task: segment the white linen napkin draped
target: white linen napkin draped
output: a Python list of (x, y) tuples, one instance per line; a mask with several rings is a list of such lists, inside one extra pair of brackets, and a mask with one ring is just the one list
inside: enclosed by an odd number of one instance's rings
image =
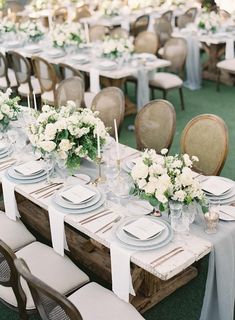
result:
[(226, 61), (228, 59), (233, 59), (234, 57), (234, 39), (232, 38), (228, 38), (226, 41), (225, 56)]
[(129, 293), (135, 296), (135, 292), (132, 283), (130, 264), (131, 255), (135, 252), (134, 251), (126, 248), (121, 247), (119, 243), (118, 244), (115, 240), (111, 242), (110, 249), (111, 264), (112, 284), (112, 290), (118, 297), (126, 302), (129, 302)]
[(49, 217), (50, 225), (51, 236), (53, 249), (59, 254), (64, 257), (64, 249), (68, 250), (68, 247), (65, 235), (64, 223), (64, 219), (66, 215), (66, 214), (58, 210), (52, 205), (50, 204), (48, 208)]
[(3, 176), (2, 177), (2, 182), (3, 196), (5, 208), (5, 212), (8, 218), (15, 221), (17, 220), (17, 217), (20, 217), (15, 196), (15, 188), (16, 184), (13, 182), (8, 180), (7, 177)]
[(90, 90), (91, 92), (96, 94), (97, 93), (100, 91), (100, 85), (99, 74), (99, 70), (95, 68), (91, 68), (90, 71)]
[(137, 99), (137, 107), (138, 111), (146, 104), (149, 102), (149, 82), (148, 71), (146, 70), (142, 67), (141, 66), (138, 70), (137, 75), (138, 82)]

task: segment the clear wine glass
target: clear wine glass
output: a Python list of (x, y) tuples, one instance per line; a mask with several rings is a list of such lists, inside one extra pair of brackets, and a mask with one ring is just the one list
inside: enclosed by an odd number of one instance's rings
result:
[(120, 205), (122, 205), (122, 199), (127, 199), (130, 197), (130, 193), (133, 186), (133, 181), (129, 175), (124, 173), (120, 173), (115, 177), (117, 178), (113, 179), (111, 184), (110, 185), (112, 193), (117, 197), (119, 206)]
[(17, 140), (19, 136), (19, 135), (18, 131), (14, 129), (10, 129), (9, 131), (8, 129), (7, 136), (11, 145), (13, 149), (13, 152), (15, 152), (15, 145)]
[(48, 153), (47, 153), (43, 156), (45, 163), (46, 179), (47, 183), (50, 184), (51, 182), (51, 176), (53, 172), (54, 168), (54, 158), (52, 154)]

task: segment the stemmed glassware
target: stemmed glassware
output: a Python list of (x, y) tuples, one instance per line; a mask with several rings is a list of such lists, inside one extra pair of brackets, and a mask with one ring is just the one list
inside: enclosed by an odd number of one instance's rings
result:
[(43, 158), (45, 162), (46, 179), (47, 183), (50, 184), (51, 182), (51, 176), (53, 172), (55, 163), (54, 155), (50, 153), (46, 153), (43, 157)]
[(19, 135), (18, 131), (14, 129), (10, 129), (9, 131), (8, 129), (7, 136), (11, 145), (13, 149), (13, 152), (17, 151), (16, 150), (15, 146), (16, 144), (17, 138), (18, 140)]

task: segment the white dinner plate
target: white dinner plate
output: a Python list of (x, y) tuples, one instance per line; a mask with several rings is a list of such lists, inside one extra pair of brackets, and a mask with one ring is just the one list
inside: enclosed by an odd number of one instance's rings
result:
[(37, 179), (39, 178), (44, 177), (46, 176), (46, 172), (47, 171), (43, 170), (40, 172), (39, 173), (28, 176), (25, 176), (15, 171), (15, 166), (13, 166), (8, 169), (8, 175), (12, 178), (18, 180), (31, 180)]
[(105, 70), (110, 71), (108, 70), (113, 70), (117, 68), (117, 63), (113, 61), (107, 60), (105, 60), (103, 61), (98, 64), (98, 68), (105, 71)]
[(25, 47), (24, 50), (29, 53), (37, 53), (42, 51), (42, 50), (39, 46), (35, 45), (29, 45)]
[(75, 62), (76, 63), (80, 64), (84, 64), (88, 62), (89, 60), (87, 56), (85, 55), (79, 54), (77, 55), (71, 56), (71, 60)]
[(52, 49), (48, 51), (47, 50), (47, 55), (52, 58), (57, 58), (62, 57), (66, 54), (61, 50), (57, 49)]

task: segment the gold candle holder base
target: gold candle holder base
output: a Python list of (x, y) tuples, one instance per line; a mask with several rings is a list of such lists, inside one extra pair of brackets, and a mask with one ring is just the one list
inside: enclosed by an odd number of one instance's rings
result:
[(93, 183), (96, 187), (99, 184), (101, 184), (105, 182), (106, 181), (106, 177), (102, 176), (101, 163), (102, 159), (100, 156), (98, 159), (97, 157), (98, 171), (98, 176), (94, 181)]

